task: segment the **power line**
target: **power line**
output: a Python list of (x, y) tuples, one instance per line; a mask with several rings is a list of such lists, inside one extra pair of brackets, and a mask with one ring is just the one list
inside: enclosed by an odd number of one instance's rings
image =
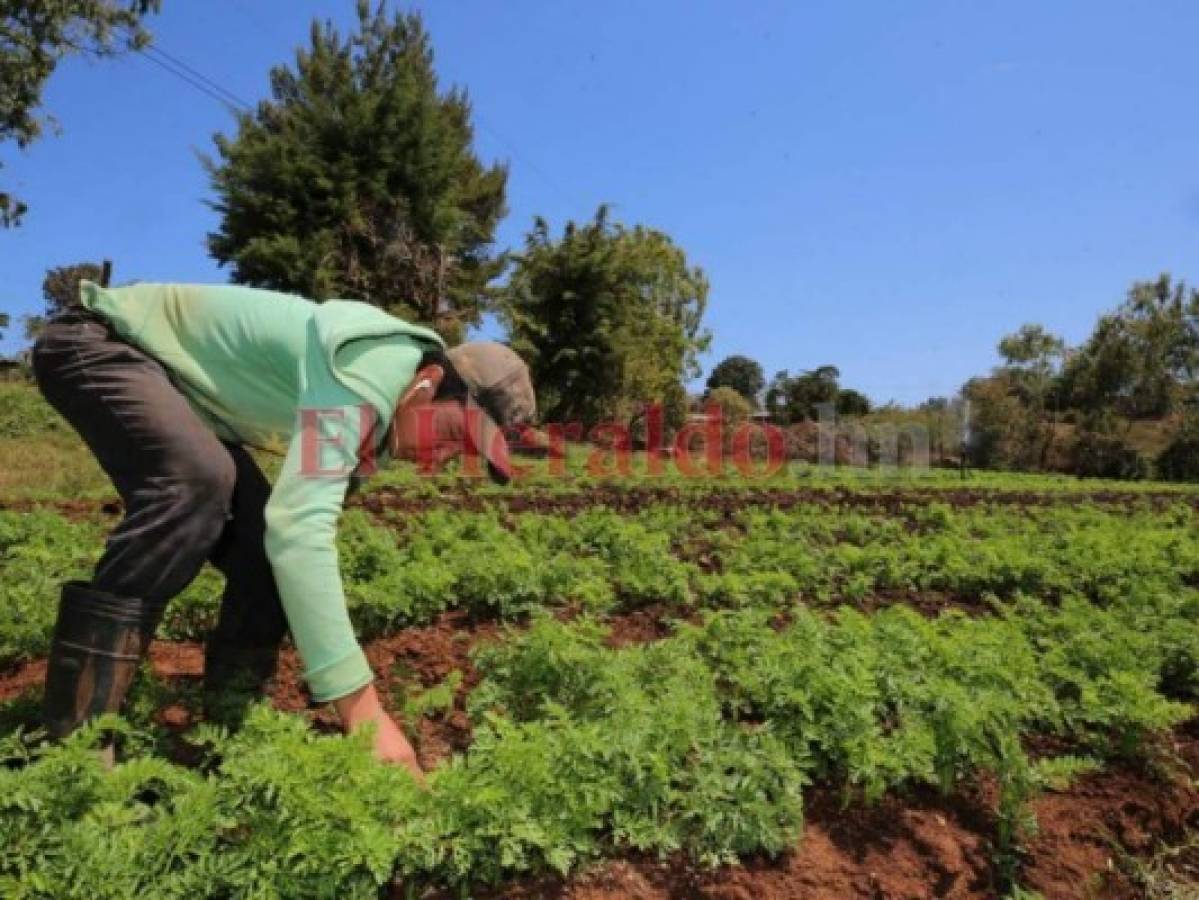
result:
[[(216, 81), (165, 50), (152, 44), (134, 48), (144, 58), (225, 106), (233, 109), (249, 112), (253, 109), (252, 105)], [(128, 26), (121, 26), (133, 38), (138, 34)]]
[(243, 108), (239, 103), (232, 102), (221, 94), (209, 88), (202, 82), (190, 76), (183, 71), (173, 68), (167, 63), (162, 60), (143, 51), (139, 51), (146, 60), (158, 66), (224, 106), (236, 111)]
[(227, 99), (224, 102), (247, 111), (252, 110), (252, 105), (218, 83), (166, 51), (152, 44), (140, 50), (147, 58), (163, 60), (210, 88)]
[[(233, 111), (253, 112), (254, 106), (222, 85), (171, 53), (153, 44), (136, 48), (143, 58)], [(476, 110), (474, 118), (478, 127), (508, 149), (514, 159), (539, 178), (559, 196), (565, 196), (567, 192), (560, 183), (525, 155), (520, 153), (512, 142), (497, 131)], [(125, 25), (125, 29), (131, 36), (135, 33)]]
[[(487, 120), (476, 110), (472, 110), (473, 114), (473, 122), (478, 129), (489, 134), (496, 142), (506, 148), (511, 158), (538, 177), (560, 197), (566, 196), (568, 192), (556, 179), (551, 177), (540, 165), (535, 164), (533, 160), (520, 153), (514, 143), (489, 124)], [(252, 3), (240, 7), (242, 11), (257, 21), (260, 25), (265, 23), (253, 10)]]

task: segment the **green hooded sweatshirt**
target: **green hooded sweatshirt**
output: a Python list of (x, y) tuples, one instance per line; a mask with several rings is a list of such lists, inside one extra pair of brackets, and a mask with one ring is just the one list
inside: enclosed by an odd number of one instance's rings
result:
[(81, 286), (81, 303), (110, 321), (120, 336), (160, 361), (191, 406), (221, 439), (284, 454), (284, 463), (267, 505), (265, 547), (313, 697), (325, 702), (348, 694), (372, 681), (372, 674), (351, 627), (338, 567), (336, 528), (352, 475), (370, 447), (381, 462), (386, 449), (383, 440), (400, 396), (416, 372), (424, 351), (445, 346), (433, 331), (399, 320), (368, 304), (337, 299), (318, 304), (296, 296), (237, 286), (148, 284), (106, 289), (85, 280)]

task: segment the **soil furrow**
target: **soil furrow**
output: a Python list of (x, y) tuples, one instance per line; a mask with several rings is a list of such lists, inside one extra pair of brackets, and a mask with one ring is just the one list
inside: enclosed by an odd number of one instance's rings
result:
[[(478, 493), (468, 490), (448, 490), (434, 497), (386, 488), (351, 497), (345, 505), (382, 516), (392, 513), (421, 513), (434, 508), (476, 512), (493, 509), (508, 513), (576, 514), (596, 507), (633, 515), (655, 505), (683, 505), (696, 510), (722, 512), (731, 516), (748, 507), (787, 509), (806, 506), (855, 509), (894, 515), (922, 505), (939, 502), (958, 509), (984, 505), (1021, 508), (1089, 503), (1112, 508), (1143, 507), (1158, 510), (1181, 502), (1199, 511), (1199, 494), (1101, 490), (1090, 492), (1014, 491), (974, 488), (923, 488), (887, 489), (738, 487), (697, 490), (665, 486), (626, 487), (604, 485), (568, 493), (529, 490), (518, 493)], [(123, 508), (117, 498), (90, 500), (0, 501), (0, 511), (27, 512), (37, 509), (52, 510), (73, 521), (99, 516), (117, 517)]]

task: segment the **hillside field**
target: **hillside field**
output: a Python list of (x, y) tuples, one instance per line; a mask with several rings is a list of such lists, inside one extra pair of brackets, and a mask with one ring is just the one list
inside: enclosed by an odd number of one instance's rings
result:
[(36, 733), (40, 687), (59, 583), (87, 574), (121, 505), (74, 436), (22, 385), (0, 387), (0, 840), (0, 894), (6, 897), (559, 896), (580, 898), (1071, 897), (1187, 897), (1199, 891), (1199, 490), (1149, 482), (1130, 484), (990, 473), (787, 470), (772, 478), (591, 477), (574, 447), (564, 479), (541, 473), (506, 491), (447, 474), (426, 480), (401, 467), (384, 472), (350, 500), (338, 541), (352, 616), (390, 706), (409, 728), (432, 785), (422, 793), (403, 772), (374, 764), (361, 740), (341, 738), (328, 711), (310, 707), (294, 652), (287, 650), (271, 699), (221, 723), (203, 721), (199, 701), (203, 637), (214, 621), (221, 577), (209, 569), (172, 605), (124, 720), (100, 723), (123, 733), (121, 763), (105, 772), (92, 750), (99, 727), (47, 748)]

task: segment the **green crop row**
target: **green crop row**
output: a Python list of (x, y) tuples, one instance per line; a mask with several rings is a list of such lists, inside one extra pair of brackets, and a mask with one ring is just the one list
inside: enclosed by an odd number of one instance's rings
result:
[[(988, 598), (1005, 602), (1020, 593), (1056, 600), (1077, 597), (1103, 605), (1145, 588), (1187, 591), (1199, 584), (1199, 515), (1187, 504), (1117, 510), (1083, 504), (1027, 508), (980, 506), (956, 511), (942, 504), (904, 506), (891, 515), (826, 507), (799, 507), (786, 511), (752, 508), (731, 515), (664, 504), (628, 516), (597, 507), (572, 516), (435, 510), (378, 523), (360, 509), (346, 512), (339, 537), (340, 559), (352, 616), (361, 636), (370, 637), (428, 621), (447, 608), (465, 608), (478, 615), (514, 619), (543, 607), (573, 605), (596, 613), (657, 603), (694, 608), (769, 604), (783, 610), (800, 602), (826, 604), (863, 601), (879, 594), (931, 593), (969, 599), (983, 609)], [(50, 511), (0, 514), (0, 665), (45, 651), (60, 581), (84, 575), (101, 549), (102, 531), (96, 522), (68, 522)], [(221, 578), (210, 569), (168, 608), (163, 636), (199, 639), (213, 625)]]
[[(1083, 478), (1068, 475), (971, 470), (965, 478), (957, 468), (894, 466), (833, 466), (790, 461), (769, 472), (761, 462), (743, 471), (730, 458), (716, 471), (709, 470), (705, 461), (685, 475), (674, 461), (665, 457), (651, 466), (644, 451), (629, 453), (626, 470), (620, 467), (612, 455), (587, 444), (570, 443), (561, 459), (516, 457), (516, 463), (524, 468), (515, 489), (557, 496), (590, 491), (599, 488), (663, 488), (689, 496), (754, 488), (792, 490), (796, 488), (860, 493), (914, 489), (937, 491), (985, 490), (1009, 493), (1042, 492), (1081, 495), (1110, 490), (1123, 494), (1165, 493), (1194, 495), (1199, 489), (1196, 485), (1170, 482)], [(484, 477), (463, 477), (460, 465), (453, 463), (432, 477), (406, 465), (391, 465), (375, 476), (365, 488), (366, 492), (398, 493), (429, 497), (467, 494), (504, 497), (510, 495), (513, 487), (496, 487)]]
[[(1034, 827), (1026, 803), (1038, 790), (1095, 767), (1104, 756), (1141, 753), (1151, 735), (1191, 715), (1199, 668), (1199, 638), (1194, 627), (1199, 598), (1144, 591), (1103, 608), (1074, 599), (1054, 606), (1019, 597), (999, 615), (978, 619), (949, 614), (931, 622), (899, 606), (868, 617), (846, 609), (831, 618), (800, 608), (783, 628), (768, 609), (721, 610), (657, 643), (610, 649), (602, 625), (583, 619), (568, 625), (546, 617), (475, 654), (483, 679), (468, 700), (476, 726), (472, 746), (433, 773), (428, 794), (417, 789), (402, 772), (371, 763), (362, 740), (316, 736), (301, 720), (258, 709), (234, 735), (202, 725), (189, 738), (208, 752), (200, 766), (183, 769), (147, 752), (104, 772), (87, 748), (96, 740), (95, 728), (56, 748), (31, 747), (19, 732), (0, 742), (0, 893), (15, 897), (370, 896), (394, 878), (416, 895), (423, 885), (466, 885), (548, 870), (568, 872), (591, 858), (631, 851), (686, 854), (707, 865), (785, 849), (800, 835), (803, 786), (815, 779), (867, 797), (921, 782), (950, 791), (984, 772), (1001, 786), (994, 839), (997, 887), (1018, 876), (1016, 846)], [(1024, 736), (1058, 734), (1076, 744), (1076, 755), (1032, 763), (1021, 746)]]
[(430, 512), (397, 521), (399, 536), (372, 525), (356, 511), (346, 515), (341, 556), (356, 622), (367, 635), (425, 621), (448, 605), (509, 619), (546, 606), (573, 604), (597, 612), (656, 603), (695, 608), (767, 604), (786, 609), (800, 602), (826, 604), (861, 601), (877, 594), (913, 592), (951, 595), (976, 601), (1007, 601), (1022, 593), (1054, 600), (1081, 598), (1104, 606), (1145, 588), (1187, 591), (1199, 584), (1199, 517), (1189, 505), (1116, 511), (1085, 505), (1023, 509), (978, 507), (956, 512), (940, 504), (906, 507), (894, 516), (808, 506), (787, 511), (748, 509), (728, 519), (716, 512), (692, 512), (680, 506), (656, 506), (631, 516), (595, 508), (570, 517), (530, 513), (503, 517), (497, 512)]
[(802, 770), (770, 734), (749, 732), (722, 718), (715, 700), (694, 694), (707, 683), (701, 669), (626, 691), (609, 721), (581, 722), (564, 715), (520, 722), (498, 716), (481, 716), (471, 748), (431, 775), (432, 792), (422, 793), (403, 772), (375, 764), (361, 740), (315, 736), (302, 720), (259, 708), (232, 737), (208, 727), (197, 728), (190, 738), (211, 749), (199, 768), (185, 769), (151, 755), (136, 755), (106, 774), (88, 749), (96, 740), (94, 728), (53, 749), (27, 749), (18, 733), (0, 744), (0, 894), (7, 897), (375, 897), (379, 886), (395, 877), (408, 884), (462, 885), (547, 869), (567, 873), (586, 860), (624, 849), (666, 852), (682, 850), (711, 863), (758, 851), (779, 852), (797, 840), (802, 822)]
[[(0, 666), (47, 652), (62, 582), (72, 579), (87, 579), (103, 548), (103, 531), (96, 522), (72, 522), (50, 511), (36, 510), (27, 512), (0, 511)], [(222, 579), (214, 570), (206, 569), (169, 608), (163, 634), (179, 638), (194, 637), (207, 631), (215, 622)]]
[(725, 537), (718, 546), (723, 572), (700, 582), (708, 601), (761, 600), (773, 595), (800, 596), (809, 600), (857, 600), (885, 591), (939, 592), (978, 598), (993, 595), (1006, 599), (1020, 592), (1049, 597), (1083, 596), (1097, 602), (1109, 602), (1147, 583), (1176, 588), (1199, 579), (1199, 518), (1189, 506), (1179, 505), (1162, 511), (1132, 510), (1118, 512), (1090, 506), (1013, 509), (984, 507), (955, 512), (938, 503), (909, 509), (907, 516), (885, 517), (854, 512), (750, 510), (739, 517), (740, 533)]

